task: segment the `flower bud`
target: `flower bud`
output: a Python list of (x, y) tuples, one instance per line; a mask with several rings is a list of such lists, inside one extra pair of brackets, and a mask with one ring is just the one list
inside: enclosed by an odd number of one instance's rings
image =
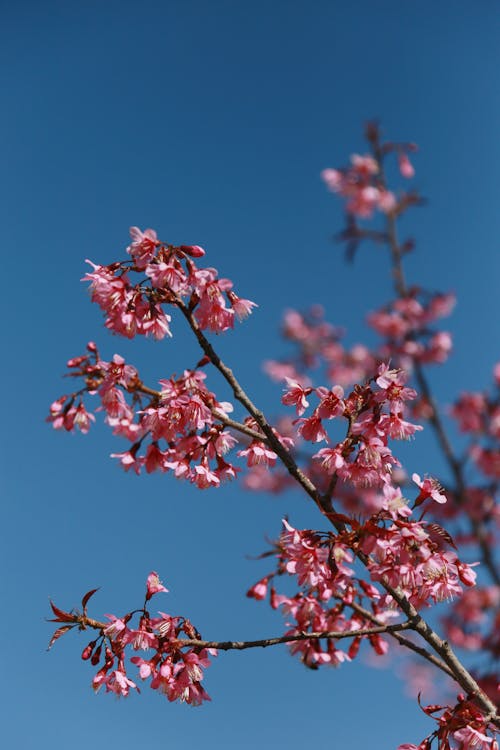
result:
[(192, 246), (186, 245), (181, 245), (180, 250), (192, 257), (198, 258), (205, 256), (205, 250), (201, 247), (197, 245)]
[(96, 641), (94, 640), (89, 643), (84, 649), (81, 655), (82, 660), (87, 660), (91, 657)]
[(93, 666), (97, 666), (100, 660), (102, 648), (102, 645), (100, 645), (93, 654), (90, 661)]

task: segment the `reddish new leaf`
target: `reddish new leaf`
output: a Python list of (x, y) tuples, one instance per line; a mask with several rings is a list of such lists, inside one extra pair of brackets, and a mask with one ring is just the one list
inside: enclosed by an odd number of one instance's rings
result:
[(433, 522), (434, 523), (426, 523), (425, 528), (434, 542), (439, 543), (445, 542), (449, 545), (456, 549), (457, 547), (454, 541), (449, 532), (437, 523)]
[(55, 642), (57, 640), (68, 631), (75, 627), (74, 625), (64, 625), (66, 626), (62, 626), (55, 631), (51, 639), (47, 648), (47, 651), (51, 649), (51, 648)]
[(75, 615), (64, 611), (60, 609), (50, 600), (50, 605), (54, 614), (56, 615), (56, 618), (48, 621), (57, 622), (71, 622), (75, 620)]
[(92, 590), (91, 590), (86, 593), (82, 599), (82, 607), (85, 614), (86, 612), (86, 606), (89, 600), (99, 589), (100, 588), (96, 588)]

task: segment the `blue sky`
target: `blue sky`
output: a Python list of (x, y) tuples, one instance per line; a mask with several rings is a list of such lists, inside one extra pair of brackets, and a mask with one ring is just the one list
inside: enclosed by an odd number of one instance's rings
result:
[[(407, 261), (411, 281), (457, 293), (460, 302), (450, 324), (457, 346), (451, 362), (434, 376), (438, 393), (449, 402), (460, 389), (486, 386), (493, 363), (498, 361), (499, 195), (498, 4), (492, 0), (412, 3), (355, 1), (185, 2), (18, 2), (0, 4), (0, 74), (3, 103), (1, 200), (4, 283), (4, 434), (2, 456), (4, 637), (2, 703), (7, 709), (2, 727), (7, 745), (25, 750), (70, 744), (73, 750), (112, 744), (127, 750), (141, 744), (188, 748), (321, 747), (392, 748), (402, 741), (419, 741), (430, 727), (392, 675), (357, 664), (311, 673), (281, 650), (221, 655), (206, 676), (212, 703), (198, 710), (170, 704), (148, 690), (126, 702), (91, 693), (91, 669), (78, 660), (85, 641), (67, 637), (46, 655), (48, 596), (69, 609), (89, 587), (103, 587), (95, 599), (96, 614), (125, 611), (140, 601), (145, 575), (156, 568), (171, 591), (160, 608), (189, 616), (207, 638), (256, 638), (280, 633), (281, 619), (243, 595), (264, 569), (245, 557), (264, 550), (264, 535), (276, 536), (284, 512), (298, 525), (315, 523), (301, 495), (279, 498), (245, 494), (234, 486), (203, 494), (168, 477), (136, 477), (123, 474), (108, 457), (119, 445), (102, 426), (86, 437), (56, 434), (44, 422), (48, 404), (64, 390), (64, 364), (94, 338), (105, 357), (120, 351), (153, 382), (195, 362), (196, 352), (179, 319), (174, 326), (174, 339), (159, 344), (111, 338), (81, 284), (85, 257), (104, 264), (122, 256), (131, 224), (154, 227), (168, 242), (203, 244), (212, 264), (260, 307), (246, 325), (219, 342), (220, 347), (256, 400), (272, 413), (281, 393), (262, 376), (261, 361), (283, 350), (277, 334), (282, 309), (322, 301), (332, 322), (348, 327), (350, 341), (364, 340), (364, 314), (385, 301), (391, 292), (384, 256), (368, 247), (350, 267), (330, 238), (341, 226), (340, 208), (319, 180), (320, 169), (345, 163), (350, 152), (362, 150), (362, 123), (377, 116), (390, 137), (418, 142), (416, 185), (430, 200), (404, 224), (417, 241), (417, 252)], [(432, 471), (437, 461), (433, 444), (424, 434), (415, 445), (418, 472)]]

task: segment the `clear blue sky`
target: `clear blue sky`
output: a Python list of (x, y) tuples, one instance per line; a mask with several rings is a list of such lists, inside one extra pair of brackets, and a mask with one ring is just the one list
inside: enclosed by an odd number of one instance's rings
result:
[[(430, 199), (405, 225), (415, 235), (419, 250), (408, 263), (411, 280), (458, 293), (459, 305), (451, 323), (457, 352), (435, 379), (441, 396), (449, 401), (460, 388), (485, 386), (499, 353), (498, 313), (499, 246), (499, 7), (495, 0), (405, 3), (390, 0), (233, 2), (190, 0), (165, 2), (19, 0), (0, 3), (2, 214), (4, 327), (2, 488), (3, 504), (3, 734), (6, 747), (27, 750), (67, 746), (75, 750), (106, 747), (259, 748), (347, 747), (389, 750), (402, 741), (419, 741), (430, 726), (391, 675), (356, 664), (312, 674), (282, 651), (221, 655), (206, 677), (213, 702), (199, 709), (170, 704), (147, 689), (127, 702), (91, 693), (91, 669), (78, 660), (85, 641), (68, 636), (46, 655), (48, 596), (70, 609), (91, 586), (103, 587), (95, 599), (96, 614), (125, 611), (139, 602), (146, 573), (156, 568), (171, 591), (160, 607), (190, 616), (205, 637), (248, 638), (279, 634), (281, 618), (243, 596), (264, 568), (244, 557), (264, 550), (263, 535), (275, 536), (285, 511), (297, 525), (314, 523), (306, 502), (297, 493), (287, 499), (246, 494), (233, 487), (202, 494), (168, 477), (138, 478), (123, 474), (108, 457), (119, 445), (103, 427), (86, 437), (57, 434), (43, 423), (48, 404), (64, 390), (64, 364), (93, 338), (108, 357), (117, 350), (141, 366), (152, 382), (194, 363), (195, 351), (178, 320), (173, 341), (128, 343), (107, 334), (80, 281), (86, 256), (103, 264), (123, 255), (129, 225), (152, 226), (169, 242), (203, 244), (211, 263), (261, 306), (251, 320), (220, 344), (256, 400), (272, 413), (281, 392), (261, 375), (260, 362), (276, 353), (278, 319), (286, 306), (324, 302), (331, 320), (349, 328), (350, 342), (365, 337), (364, 313), (385, 301), (390, 290), (383, 257), (368, 249), (349, 267), (329, 238), (341, 225), (339, 208), (318, 179), (321, 168), (345, 163), (350, 152), (362, 149), (362, 122), (378, 116), (390, 137), (418, 142), (417, 185)], [(419, 439), (417, 471), (431, 471), (437, 458), (425, 435)]]

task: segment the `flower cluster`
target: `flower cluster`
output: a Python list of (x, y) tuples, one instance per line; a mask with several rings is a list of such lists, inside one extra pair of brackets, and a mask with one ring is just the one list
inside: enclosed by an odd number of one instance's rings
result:
[[(488, 722), (473, 701), (460, 694), (458, 697), (456, 705), (452, 707), (437, 705), (422, 706), (422, 710), (438, 724), (437, 730), (424, 739), (418, 746), (411, 743), (406, 743), (399, 745), (398, 750), (431, 750), (433, 740), (437, 738), (438, 746), (444, 750), (498, 750), (499, 746), (497, 741), (494, 737), (498, 730)], [(489, 730), (490, 734), (486, 734)]]
[[(325, 481), (336, 475), (342, 482), (352, 484), (356, 487), (382, 486), (391, 482), (392, 467), (400, 465), (388, 446), (389, 439), (407, 439), (423, 428), (404, 419), (405, 403), (416, 397), (416, 392), (405, 385), (407, 375), (402, 371), (391, 369), (386, 364), (381, 364), (374, 379), (363, 386), (356, 386), (350, 394), (345, 395), (342, 386), (336, 386), (331, 389), (322, 386), (314, 389), (314, 394), (320, 401), (309, 417), (300, 417), (297, 421), (297, 433), (305, 440), (315, 443), (330, 440), (324, 423), (339, 418), (345, 419), (348, 426), (346, 438), (329, 447), (323, 448), (314, 454), (313, 459), (319, 460)], [(313, 394), (313, 387), (303, 388), (299, 382), (288, 379), (282, 402), (287, 405), (294, 405), (298, 414), (303, 414), (310, 403), (305, 398)]]
[(453, 405), (450, 411), (452, 416), (457, 422), (460, 431), (469, 435), (472, 439), (469, 452), (480, 472), (488, 478), (496, 481), (500, 480), (500, 362), (494, 367), (494, 385), (491, 392), (463, 392)]
[[(92, 681), (92, 686), (97, 693), (102, 687), (118, 696), (128, 697), (131, 689), (139, 690), (135, 682), (128, 676), (126, 661), (127, 650), (151, 652), (148, 659), (138, 656), (129, 657), (130, 662), (138, 668), (140, 680), (150, 680), (150, 687), (162, 693), (171, 701), (177, 700), (194, 705), (199, 705), (210, 698), (201, 684), (204, 677), (203, 670), (210, 665), (209, 655), (217, 655), (215, 650), (190, 645), (191, 641), (200, 640), (200, 635), (188, 619), (159, 612), (159, 617), (151, 617), (146, 607), (148, 601), (158, 592), (167, 592), (156, 572), (151, 572), (147, 578), (145, 601), (142, 609), (130, 612), (119, 618), (114, 615), (106, 615), (109, 623), (98, 622), (87, 616), (87, 603), (96, 590), (88, 592), (82, 599), (83, 612), (66, 612), (51, 604), (55, 617), (52, 621), (62, 624), (53, 635), (49, 647), (66, 632), (76, 627), (82, 630), (93, 629), (99, 632), (98, 636), (89, 642), (82, 652), (81, 658), (99, 668)], [(138, 616), (137, 627), (130, 627), (134, 615)]]
[[(232, 290), (233, 284), (229, 279), (219, 278), (216, 269), (209, 267), (199, 269), (194, 260), (204, 257), (205, 251), (199, 246), (175, 246), (160, 242), (155, 231), (150, 228), (142, 232), (137, 226), (130, 229), (132, 241), (127, 250), (131, 257), (131, 261), (117, 262), (102, 266), (87, 260), (93, 269), (82, 280), (90, 282), (91, 299), (99, 305), (105, 314), (105, 326), (116, 333), (129, 338), (139, 335), (151, 336), (158, 340), (172, 335), (170, 329), (171, 316), (164, 311), (163, 306), (183, 307), (185, 302), (194, 315), (199, 327), (218, 333), (228, 330), (234, 326), (235, 317), (241, 320), (251, 313), (256, 303), (238, 297)], [(136, 274), (141, 278), (133, 284), (130, 274)]]
[[(332, 519), (340, 523), (337, 533), (295, 529), (285, 519), (283, 532), (273, 548), (277, 563), (276, 570), (269, 572), (248, 591), (247, 595), (258, 600), (266, 599), (267, 594), (272, 608), (281, 607), (289, 619), (287, 635), (311, 632), (353, 632), (369, 626), (375, 620), (379, 623), (387, 623), (401, 615), (394, 602), (382, 589), (388, 586), (400, 592), (418, 609), (462, 594), (462, 585), (474, 587), (476, 577), (471, 565), (462, 562), (451, 548), (454, 542), (439, 525), (407, 520), (412, 511), (400, 495), (399, 506), (393, 503), (361, 523), (345, 514), (332, 514)], [(336, 663), (346, 657), (340, 657), (333, 638), (326, 638), (326, 652), (317, 639), (294, 643), (291, 648), (293, 653), (299, 653), (309, 667), (324, 663)], [(275, 588), (268, 585), (274, 578), (285, 574), (295, 578), (300, 591), (293, 597), (277, 594)], [(421, 488), (414, 507), (435, 495), (442, 501), (436, 490), (426, 489), (430, 480), (419, 481)], [(363, 560), (371, 575), (372, 584), (357, 576), (354, 564), (356, 557)], [(378, 636), (369, 635), (368, 639), (377, 653), (385, 653), (389, 645)], [(358, 653), (361, 635), (347, 653), (350, 658)], [(399, 493), (393, 489), (393, 497)], [(354, 611), (347, 616), (350, 607)]]
[[(370, 218), (376, 209), (386, 213), (394, 211), (397, 205), (397, 201), (395, 195), (384, 187), (378, 179), (380, 168), (376, 160), (370, 155), (363, 155), (353, 154), (351, 158), (351, 164), (348, 168), (338, 169), (327, 168), (323, 170), (321, 175), (329, 190), (346, 198), (346, 211), (361, 218)], [(406, 164), (410, 163), (406, 157)]]
[(105, 421), (112, 429), (114, 434), (128, 440), (132, 445), (128, 450), (114, 454), (126, 471), (133, 469), (138, 475), (143, 468), (149, 473), (172, 471), (177, 478), (187, 479), (201, 488), (219, 486), (221, 482), (235, 477), (238, 470), (224, 459), (225, 454), (236, 445), (237, 439), (225, 428), (224, 419), (233, 409), (230, 403), (217, 401), (215, 396), (205, 385), (206, 374), (200, 370), (187, 370), (180, 376), (160, 381), (158, 391), (145, 387), (139, 377), (137, 370), (117, 354), (109, 362), (100, 358), (97, 348), (92, 342), (87, 346), (88, 354), (68, 361), (72, 377), (82, 377), (85, 386), (79, 391), (61, 397), (52, 404), (48, 419), (56, 429), (72, 430), (77, 428), (86, 433), (95, 416), (88, 412), (82, 400), (85, 394), (99, 397), (100, 403), (97, 409), (105, 412)]

